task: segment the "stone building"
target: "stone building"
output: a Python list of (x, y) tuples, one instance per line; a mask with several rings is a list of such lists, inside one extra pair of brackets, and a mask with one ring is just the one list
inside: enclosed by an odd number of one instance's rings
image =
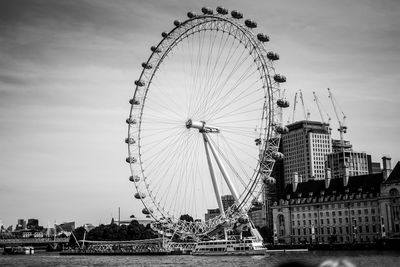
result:
[(295, 182), (286, 186), (284, 193), (272, 207), (274, 234), (275, 243), (292, 244), (315, 243), (356, 243), (371, 242), (378, 239), (400, 235), (400, 162), (392, 171), (388, 160), (384, 157), (384, 168), (383, 172), (357, 176), (350, 176), (346, 175), (342, 178), (331, 179), (327, 174), (324, 180), (311, 180), (304, 182)]

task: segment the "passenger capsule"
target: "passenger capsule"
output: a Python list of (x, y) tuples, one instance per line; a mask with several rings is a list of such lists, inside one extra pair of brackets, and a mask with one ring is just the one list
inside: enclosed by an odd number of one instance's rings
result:
[(141, 87), (145, 86), (145, 82), (141, 80), (135, 80), (134, 84), (137, 86)]
[(178, 27), (182, 24), (181, 21), (177, 20), (175, 20), (174, 23), (175, 26)]
[(130, 137), (125, 139), (125, 143), (130, 144), (134, 144), (137, 142), (133, 139), (135, 138)]
[(135, 119), (127, 118), (126, 121), (127, 124), (136, 124), (136, 120)]
[(154, 212), (150, 209), (144, 208), (143, 207), (142, 212), (143, 214), (148, 215)]
[(138, 192), (134, 194), (134, 197), (137, 199), (143, 199), (147, 196), (143, 193), (140, 193)]
[(231, 12), (231, 16), (236, 19), (241, 19), (243, 18), (243, 14), (240, 12), (236, 10), (234, 10)]
[(277, 105), (282, 108), (286, 108), (290, 106), (288, 105), (290, 105), (288, 100), (284, 99), (278, 99), (277, 101)]
[(284, 155), (280, 152), (273, 152), (272, 154), (272, 158), (276, 160), (282, 160), (284, 159)]
[(193, 18), (197, 16), (198, 15), (194, 12), (188, 12), (187, 15), (189, 18)]
[(151, 64), (143, 62), (142, 65), (143, 68), (146, 69), (152, 69), (153, 66)]
[(275, 128), (277, 133), (282, 134), (286, 134), (290, 131), (289, 130), (286, 126), (283, 126), (279, 125)]
[(204, 15), (213, 15), (213, 10), (211, 8), (207, 7), (204, 7), (200, 10), (202, 11)]
[(268, 42), (270, 39), (268, 35), (262, 33), (258, 33), (260, 34), (257, 34), (257, 39), (262, 42)]
[(220, 6), (219, 5), (216, 9), (216, 11), (220, 14), (224, 15), (228, 14), (228, 10), (227, 9)]
[(270, 52), (267, 53), (267, 58), (272, 61), (279, 60), (279, 55), (276, 53), (270, 51)]
[(129, 179), (131, 182), (139, 182), (140, 181), (140, 177), (137, 175), (133, 175), (135, 176), (130, 176)]
[(153, 46), (152, 45), (151, 50), (152, 52), (156, 53), (160, 53), (161, 51), (161, 49), (157, 47)]
[(252, 29), (257, 27), (257, 23), (254, 21), (247, 19), (245, 21), (245, 25), (250, 28)]
[(139, 105), (140, 103), (138, 100), (134, 99), (130, 99), (129, 103), (132, 105)]
[(137, 162), (136, 158), (132, 157), (127, 157), (126, 160), (127, 163), (129, 163), (133, 164)]
[(282, 75), (278, 74), (275, 74), (274, 76), (274, 80), (279, 83), (287, 82), (286, 81), (286, 77)]
[(165, 38), (168, 36), (168, 33), (166, 32), (162, 32), (161, 35), (164, 39)]

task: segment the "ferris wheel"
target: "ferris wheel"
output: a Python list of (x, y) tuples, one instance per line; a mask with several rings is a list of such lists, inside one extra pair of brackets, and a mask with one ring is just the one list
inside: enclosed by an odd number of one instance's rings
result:
[[(286, 81), (285, 77), (274, 72), (273, 61), (280, 59), (277, 53), (266, 50), (266, 43), (270, 40), (267, 35), (255, 32), (257, 25), (253, 20), (244, 20), (242, 13), (218, 7), (215, 14), (211, 8), (202, 8), (202, 14), (189, 12), (185, 21), (175, 20), (173, 29), (161, 34), (161, 42), (151, 47), (150, 57), (142, 65), (142, 72), (136, 82), (128, 120), (128, 136), (126, 140), (129, 155), (126, 160), (130, 165), (131, 173), (130, 180), (135, 187), (134, 198), (143, 203), (143, 214), (153, 217), (156, 223), (177, 232), (200, 236), (211, 232), (221, 224), (231, 224), (246, 217), (249, 209), (262, 202), (264, 183), (273, 183), (274, 179), (270, 175), (275, 161), (284, 157), (278, 150), (280, 134), (288, 130), (282, 124), (282, 108), (288, 107), (288, 102), (281, 95), (280, 84)], [(219, 208), (217, 216), (209, 216), (205, 220), (205, 214)], [(189, 215), (195, 221), (181, 220), (181, 215)]]

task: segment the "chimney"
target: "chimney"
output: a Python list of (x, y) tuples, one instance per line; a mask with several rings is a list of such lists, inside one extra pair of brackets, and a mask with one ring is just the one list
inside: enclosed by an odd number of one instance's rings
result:
[(297, 186), (299, 182), (299, 179), (298, 174), (299, 173), (295, 172), (292, 174), (294, 175), (292, 184), (293, 186), (293, 192), (296, 192), (297, 190)]
[(384, 181), (386, 181), (390, 174), (392, 170), (391, 165), (391, 157), (389, 156), (384, 156), (382, 157), (383, 165), (383, 177)]
[(331, 177), (331, 170), (330, 168), (326, 168), (325, 183), (325, 189), (328, 189), (330, 185)]
[(349, 179), (349, 170), (348, 166), (345, 166), (344, 169), (344, 174), (343, 179), (344, 187), (347, 187)]

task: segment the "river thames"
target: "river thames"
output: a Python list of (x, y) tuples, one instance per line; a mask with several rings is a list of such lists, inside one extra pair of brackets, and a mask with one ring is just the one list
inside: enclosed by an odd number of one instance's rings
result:
[(318, 264), (328, 259), (347, 259), (357, 266), (365, 267), (370, 266), (379, 267), (377, 266), (391, 267), (400, 266), (400, 252), (396, 251), (310, 251), (312, 252), (292, 253), (273, 253), (263, 256), (192, 256), (188, 255), (170, 256), (61, 256), (57, 253), (51, 253), (39, 252), (34, 255), (0, 255), (0, 266), (211, 266), (215, 267), (220, 266), (276, 266), (280, 263), (296, 260), (307, 264), (311, 266), (318, 266)]

